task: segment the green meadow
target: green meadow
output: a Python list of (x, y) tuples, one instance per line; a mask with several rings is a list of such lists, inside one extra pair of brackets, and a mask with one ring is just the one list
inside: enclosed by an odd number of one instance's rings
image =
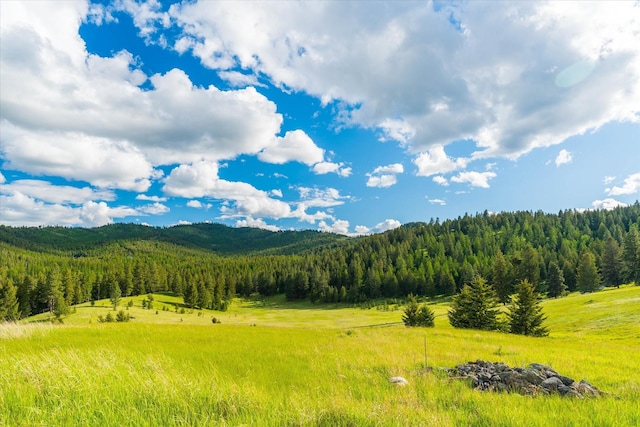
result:
[[(436, 315), (436, 328), (405, 328), (401, 323), (402, 305), (388, 303), (369, 308), (341, 305), (315, 305), (308, 302), (287, 303), (281, 297), (234, 301), (227, 312), (182, 309), (181, 299), (156, 293), (152, 310), (142, 308), (143, 297), (133, 297), (133, 306), (127, 309), (130, 298), (123, 298), (118, 309), (126, 310), (134, 319), (127, 323), (98, 323), (97, 318), (113, 311), (108, 300), (79, 305), (63, 324), (51, 324), (46, 315), (35, 316), (20, 324), (0, 324), (0, 425), (7, 426), (308, 426), (640, 426), (640, 286), (625, 286), (589, 294), (576, 294), (542, 303), (551, 335), (541, 339), (502, 333), (452, 329), (447, 320), (448, 301), (431, 303)], [(549, 365), (559, 372), (578, 380), (584, 379), (610, 395), (604, 397), (579, 399), (566, 397), (484, 393), (472, 390), (467, 383), (449, 378), (437, 369), (479, 359), (502, 362), (515, 367), (535, 362)], [(389, 376), (403, 375), (410, 384), (402, 388), (389, 383)], [(211, 323), (214, 316), (222, 323)]]

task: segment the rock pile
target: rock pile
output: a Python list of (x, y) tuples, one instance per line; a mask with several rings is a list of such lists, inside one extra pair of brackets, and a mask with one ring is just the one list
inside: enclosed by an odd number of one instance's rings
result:
[(500, 362), (493, 363), (477, 360), (477, 361), (459, 365), (452, 369), (446, 369), (451, 377), (470, 380), (473, 388), (484, 391), (511, 391), (526, 395), (547, 394), (556, 394), (579, 397), (598, 396), (605, 394), (585, 381), (576, 382), (571, 378), (560, 374), (548, 366), (534, 363), (524, 368), (512, 368)]

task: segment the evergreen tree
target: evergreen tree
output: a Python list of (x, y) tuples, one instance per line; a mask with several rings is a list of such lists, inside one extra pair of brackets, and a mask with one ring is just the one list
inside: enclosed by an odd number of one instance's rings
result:
[(393, 297), (397, 296), (399, 287), (398, 281), (395, 274), (391, 268), (388, 268), (385, 272), (382, 284), (382, 293), (384, 297)]
[(229, 275), (228, 274), (225, 278), (225, 298), (227, 301), (231, 301), (236, 295), (236, 280), (233, 276)]
[(62, 276), (62, 288), (67, 306), (72, 306), (76, 302), (75, 299), (76, 294), (75, 289), (75, 283), (71, 269), (67, 268)]
[(558, 265), (556, 261), (552, 261), (549, 265), (547, 276), (547, 294), (549, 297), (556, 298), (563, 295), (567, 288), (564, 281), (564, 277), (562, 269)]
[(611, 237), (609, 237), (606, 242), (604, 252), (602, 256), (602, 277), (604, 286), (614, 286), (619, 287), (623, 282), (621, 273), (622, 267), (621, 251), (617, 242)]
[(515, 262), (516, 266), (515, 270), (516, 276), (516, 281), (519, 282), (526, 279), (537, 288), (540, 284), (540, 271), (539, 258), (538, 254), (534, 249), (531, 244), (527, 244), (523, 250), (518, 254), (516, 255)]
[(21, 317), (29, 317), (32, 313), (32, 298), (34, 291), (34, 284), (30, 275), (26, 275), (18, 288), (17, 295), (19, 306), (19, 312), (21, 313)]
[[(379, 272), (372, 268), (368, 268), (367, 272), (365, 284), (366, 290), (368, 297), (374, 299), (379, 298), (381, 294), (382, 282)], [(328, 284), (328, 277), (327, 282)]]
[(456, 291), (456, 284), (452, 274), (448, 268), (444, 268), (441, 272), (438, 288), (441, 294), (446, 295), (453, 295)]
[(11, 321), (17, 321), (20, 317), (19, 306), (17, 296), (17, 289), (14, 285), (12, 279), (8, 278), (4, 280), (0, 280), (0, 321), (6, 320)]
[(498, 312), (497, 307), (498, 304), (497, 297), (493, 288), (487, 284), (486, 280), (480, 276), (476, 276), (469, 285), (464, 286), (460, 293), (453, 298), (450, 310), (448, 314), (449, 321), (452, 326), (458, 328), (466, 328), (486, 330), (494, 330), (498, 328), (497, 316)]
[(640, 284), (640, 237), (637, 228), (634, 223), (634, 225), (630, 227), (629, 231), (625, 237), (623, 244), (622, 255), (622, 278), (625, 283), (635, 282), (637, 285)]
[(109, 296), (111, 304), (113, 305), (113, 310), (115, 311), (121, 299), (122, 293), (118, 281), (114, 279), (116, 278), (112, 278), (110, 283), (110, 287), (109, 292), (110, 292), (110, 296)]
[(511, 333), (534, 336), (544, 336), (548, 335), (548, 329), (542, 325), (546, 318), (543, 314), (535, 293), (534, 286), (525, 279), (518, 284), (516, 288), (516, 296), (514, 297), (510, 306), (508, 316)]
[(599, 287), (600, 283), (600, 277), (598, 273), (593, 254), (589, 251), (585, 249), (580, 259), (577, 270), (577, 288), (583, 293), (596, 291)]
[(493, 279), (492, 283), (500, 302), (505, 303), (507, 302), (512, 291), (509, 279), (507, 262), (501, 251), (498, 250), (493, 262)]
[(129, 296), (133, 290), (133, 274), (130, 263), (128, 264), (125, 269), (124, 273), (120, 280), (120, 286), (122, 293), (125, 297)]
[(58, 317), (69, 313), (69, 309), (65, 300), (62, 288), (62, 281), (61, 281), (59, 268), (57, 265), (53, 265), (48, 271), (42, 290), (42, 297), (50, 313), (54, 314)]
[(147, 271), (145, 267), (142, 263), (138, 261), (135, 265), (132, 274), (132, 282), (133, 284), (132, 295), (141, 295), (147, 292), (146, 286), (147, 278)]
[(189, 281), (184, 287), (183, 292), (183, 298), (185, 305), (193, 309), (197, 303), (198, 299), (198, 290), (193, 280)]
[(204, 281), (201, 280), (198, 285), (198, 291), (197, 306), (201, 308), (210, 308), (212, 304), (212, 296), (210, 290), (211, 286), (212, 286), (210, 282)]
[(409, 294), (409, 303), (405, 309), (402, 319), (406, 327), (434, 327), (434, 314), (432, 310), (425, 305), (420, 306), (417, 302), (415, 296)]

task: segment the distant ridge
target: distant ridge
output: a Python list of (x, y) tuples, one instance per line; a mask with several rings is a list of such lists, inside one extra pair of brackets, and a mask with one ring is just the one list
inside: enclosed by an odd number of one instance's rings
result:
[(33, 251), (50, 253), (69, 251), (89, 250), (113, 243), (127, 241), (154, 241), (173, 244), (187, 248), (203, 250), (222, 255), (280, 254), (286, 255), (303, 252), (348, 239), (344, 236), (310, 230), (294, 231), (280, 231), (276, 232), (254, 228), (234, 228), (222, 224), (202, 223), (169, 227), (154, 227), (135, 224), (118, 223), (95, 228), (39, 227), (10, 227), (0, 225), (0, 241), (9, 245)]

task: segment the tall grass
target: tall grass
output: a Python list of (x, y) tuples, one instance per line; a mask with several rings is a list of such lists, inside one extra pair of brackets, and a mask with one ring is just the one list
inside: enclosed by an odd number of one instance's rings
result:
[[(249, 425), (405, 426), (409, 425), (464, 426), (635, 426), (640, 424), (640, 328), (636, 319), (640, 287), (628, 287), (589, 295), (577, 295), (544, 303), (552, 334), (546, 338), (533, 338), (499, 333), (452, 329), (446, 325), (445, 306), (435, 307), (440, 314), (434, 329), (409, 329), (402, 326), (358, 328), (400, 319), (401, 313), (345, 307), (328, 309), (307, 305), (253, 307), (253, 302), (240, 303), (223, 315), (223, 324), (211, 324), (209, 315), (189, 314), (203, 324), (178, 322), (165, 311), (146, 313), (152, 320), (165, 317), (165, 323), (142, 323), (143, 316), (124, 324), (74, 323), (72, 315), (64, 325), (48, 326), (12, 325), (7, 329), (27, 327), (30, 333), (0, 332), (0, 425), (15, 426), (98, 425), (102, 426)], [(450, 367), (473, 359), (499, 360), (515, 367), (539, 361), (577, 380), (584, 379), (613, 395), (605, 398), (575, 399), (552, 396), (527, 397), (514, 394), (491, 394), (472, 391), (465, 382), (450, 379), (438, 369), (425, 370), (425, 340), (427, 363), (432, 367)], [(387, 378), (400, 374), (410, 381), (407, 387), (393, 386)]]

